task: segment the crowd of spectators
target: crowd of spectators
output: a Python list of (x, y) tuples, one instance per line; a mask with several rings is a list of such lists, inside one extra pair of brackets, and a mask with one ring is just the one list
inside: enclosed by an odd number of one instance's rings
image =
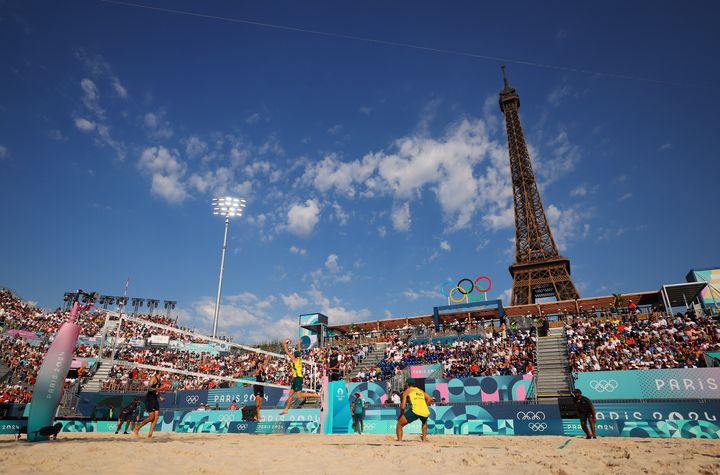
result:
[[(463, 324), (456, 322), (446, 325), (441, 339), (426, 327), (410, 327), (379, 335), (357, 334), (350, 337), (335, 337), (329, 346), (303, 351), (303, 359), (325, 369), (333, 379), (343, 378), (358, 381), (385, 381), (413, 365), (441, 364), (443, 378), (460, 378), (533, 373), (536, 342), (535, 330), (520, 330), (511, 322), (509, 329), (505, 324), (469, 321)], [(574, 371), (587, 371), (698, 367), (704, 365), (703, 353), (720, 350), (720, 326), (714, 321), (689, 314), (666, 317), (659, 313), (640, 315), (639, 310), (607, 317), (592, 312), (587, 315), (564, 315), (556, 325), (563, 325), (567, 335), (570, 368)], [(102, 384), (103, 389), (116, 391), (145, 390), (151, 373), (135, 365), (149, 365), (205, 375), (198, 376), (167, 372), (163, 374), (164, 384), (175, 389), (208, 389), (227, 386), (222, 378), (254, 380), (259, 363), (265, 363), (266, 382), (288, 386), (292, 380), (287, 358), (272, 357), (266, 360), (264, 355), (242, 349), (232, 344), (221, 346), (210, 342), (211, 352), (187, 351), (187, 343), (210, 343), (207, 339), (182, 333), (176, 321), (163, 315), (141, 315), (148, 323), (124, 321), (118, 332), (120, 337), (112, 357), (124, 364), (113, 367)], [(0, 385), (1, 401), (28, 402), (41, 363), (54, 334), (67, 319), (68, 311), (45, 312), (23, 301), (6, 290), (0, 290), (0, 333), (12, 329), (30, 331), (38, 336), (33, 342), (20, 335), (0, 337), (0, 360), (11, 369), (11, 376)], [(81, 313), (78, 319), (83, 336), (95, 336), (101, 329), (106, 316), (103, 311)], [(356, 369), (381, 340), (385, 343), (383, 357), (375, 364)], [(92, 358), (99, 356), (97, 345), (81, 344), (76, 349), (75, 357)], [(161, 334), (181, 345), (150, 345), (149, 338)], [(308, 364), (305, 372), (307, 388), (318, 381)], [(110, 357), (112, 345), (107, 344), (103, 357)], [(550, 324), (541, 317), (545, 332)], [(173, 328), (159, 328), (151, 323)]]
[(629, 314), (613, 319), (576, 319), (564, 325), (568, 340), (568, 352), (571, 369), (576, 372), (646, 369), (693, 368), (705, 366), (703, 354), (709, 351), (720, 351), (720, 325), (713, 320), (687, 313), (668, 317), (662, 314), (656, 314), (642, 319), (633, 314)]
[(387, 380), (407, 367), (413, 365), (441, 364), (444, 378), (462, 378), (495, 375), (508, 375), (525, 374), (534, 371), (533, 364), (536, 338), (533, 331), (509, 330), (503, 324), (499, 327), (487, 327), (472, 339), (452, 338), (452, 341), (438, 342), (432, 339), (423, 343), (416, 344), (408, 343), (401, 339), (397, 339), (386, 344), (384, 358), (373, 368), (366, 372), (356, 374), (356, 379), (366, 381)]
[[(0, 330), (5, 331), (13, 329), (27, 331), (45, 335), (51, 335), (57, 332), (62, 324), (68, 320), (69, 312), (60, 309), (50, 312), (45, 312), (33, 305), (22, 300), (6, 289), (0, 289)], [(76, 322), (81, 327), (81, 335), (88, 336), (95, 336), (100, 330), (105, 320), (105, 313), (101, 311), (83, 312), (77, 317)]]

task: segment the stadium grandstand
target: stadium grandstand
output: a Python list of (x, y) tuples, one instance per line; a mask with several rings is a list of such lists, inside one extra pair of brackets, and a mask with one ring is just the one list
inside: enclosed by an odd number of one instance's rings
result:
[[(393, 381), (395, 388), (402, 384), (410, 366), (441, 365), (437, 376), (449, 379), (530, 374), (537, 378), (543, 357), (562, 364), (562, 378), (536, 381), (538, 394), (567, 394), (573, 385), (571, 372), (643, 369), (691, 368), (707, 366), (706, 354), (720, 351), (720, 327), (714, 319), (696, 313), (695, 306), (675, 315), (663, 311), (669, 297), (660, 292), (646, 292), (501, 308), (460, 309), (455, 312), (329, 326), (324, 346), (305, 349), (302, 357), (336, 379), (358, 382)], [(228, 387), (243, 379), (252, 379), (264, 354), (246, 351), (226, 338), (210, 339), (178, 325), (169, 315), (127, 315), (121, 322), (116, 312), (96, 310), (80, 315), (81, 334), (71, 371), (66, 382), (69, 392), (76, 395), (83, 391), (131, 392), (144, 391), (153, 368), (165, 368), (165, 383), (174, 390), (201, 390)], [(0, 290), (0, 386), (3, 403), (29, 403), (37, 371), (53, 335), (68, 316), (68, 310), (42, 311), (6, 290)], [(286, 360), (274, 357), (267, 367), (268, 383), (287, 386), (291, 378)], [(698, 289), (687, 283), (673, 298), (694, 301)], [(541, 345), (547, 335), (559, 337), (563, 345)], [(306, 386), (317, 386), (318, 382), (307, 380)]]

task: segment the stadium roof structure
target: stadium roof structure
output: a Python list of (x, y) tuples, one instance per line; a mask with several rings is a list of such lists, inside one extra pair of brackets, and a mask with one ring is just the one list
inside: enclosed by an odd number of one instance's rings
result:
[(667, 312), (669, 315), (672, 311), (672, 308), (684, 306), (687, 307), (695, 301), (707, 284), (706, 282), (690, 282), (684, 283), (663, 285), (660, 291), (661, 296)]
[[(506, 316), (511, 317), (523, 316), (528, 314), (539, 315), (543, 314), (548, 315), (559, 314), (564, 312), (578, 314), (584, 311), (589, 311), (594, 307), (599, 310), (613, 307), (615, 302), (614, 295), (603, 296), (523, 305), (506, 307), (502, 308)], [(434, 324), (434, 318), (433, 314), (393, 318), (335, 325), (329, 325), (328, 328), (339, 333), (366, 332), (396, 330), (422, 324), (429, 326)], [(484, 309), (459, 309), (455, 311), (445, 311), (439, 315), (441, 323), (451, 323), (456, 320), (482, 320), (499, 319), (499, 313), (497, 308), (488, 308)], [(639, 306), (649, 306), (659, 304), (663, 302), (661, 291), (622, 293), (625, 304), (633, 303)]]

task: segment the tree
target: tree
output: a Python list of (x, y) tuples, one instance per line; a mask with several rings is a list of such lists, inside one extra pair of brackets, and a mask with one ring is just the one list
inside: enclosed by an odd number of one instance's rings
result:
[(625, 300), (622, 294), (620, 293), (613, 293), (612, 295), (614, 299), (613, 303), (613, 307), (616, 309), (623, 307)]

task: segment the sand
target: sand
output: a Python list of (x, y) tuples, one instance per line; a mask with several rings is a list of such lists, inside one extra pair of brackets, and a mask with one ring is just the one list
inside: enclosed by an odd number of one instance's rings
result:
[(288, 473), (384, 475), (388, 473), (418, 473), (451, 475), (455, 473), (510, 474), (550, 473), (555, 474), (625, 474), (632, 473), (665, 474), (689, 473), (698, 474), (720, 474), (720, 441), (703, 439), (651, 439), (607, 438), (595, 440), (563, 437), (483, 436), (433, 436), (428, 443), (422, 444), (417, 436), (408, 436), (406, 442), (398, 443), (390, 435), (264, 435), (157, 433), (153, 439), (112, 434), (62, 433), (57, 441), (37, 443), (15, 442), (11, 436), (0, 436), (0, 472), (5, 473), (125, 473), (146, 475), (152, 473)]

